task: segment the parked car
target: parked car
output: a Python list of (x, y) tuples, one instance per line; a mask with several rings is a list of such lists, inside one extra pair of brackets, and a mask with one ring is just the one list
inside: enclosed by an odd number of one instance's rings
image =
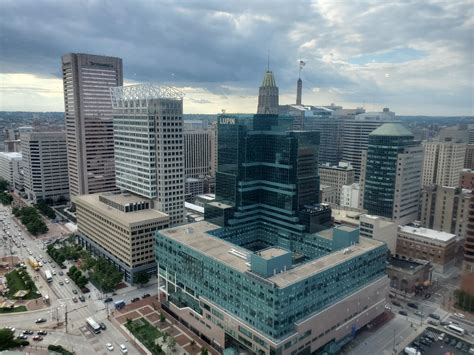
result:
[(37, 332), (37, 335), (46, 336), (48, 334), (47, 331), (41, 330)]
[(35, 341), (39, 341), (43, 340), (43, 337), (38, 335), (34, 336), (32, 339)]
[(29, 330), (25, 330), (21, 333), (27, 335), (32, 335), (35, 333), (33, 331)]
[(83, 295), (81, 295), (80, 294), (79, 299), (81, 302), (85, 302), (85, 299)]
[(107, 328), (104, 322), (100, 322), (99, 324), (101, 329), (104, 330), (108, 329)]
[(28, 335), (24, 334), (19, 335), (17, 338), (20, 339), (24, 340), (28, 339)]
[(396, 306), (401, 307), (401, 304), (397, 301), (392, 301), (392, 304)]
[(464, 314), (458, 313), (454, 313), (454, 317), (455, 316), (459, 318), (464, 319), (465, 318)]
[(402, 310), (401, 309), (398, 313), (401, 315), (406, 316), (408, 316), (408, 313), (406, 311)]
[(74, 303), (77, 303), (78, 301), (77, 297), (73, 297), (72, 300)]
[(128, 353), (128, 349), (127, 348), (124, 344), (120, 344), (119, 347), (121, 352), (124, 354)]
[(69, 279), (67, 278), (65, 278), (64, 281), (66, 284), (69, 284)]
[(73, 294), (78, 294), (78, 291), (75, 289), (72, 290)]
[(424, 314), (422, 312), (417, 310), (417, 311), (414, 312), (414, 314), (418, 316), (422, 316)]
[(59, 285), (63, 286), (64, 284), (64, 282), (63, 281), (59, 281)]
[(36, 324), (43, 323), (47, 321), (45, 318), (39, 318), (35, 320), (35, 322)]
[(142, 297), (143, 299), (146, 298), (150, 297), (152, 295), (148, 294), (144, 294)]
[(59, 271), (59, 276), (63, 276), (64, 275), (63, 271)]
[(437, 314), (433, 313), (430, 313), (429, 316), (430, 317), (437, 320), (440, 320), (441, 317)]
[(418, 305), (414, 303), (410, 303), (412, 302), (408, 303), (407, 302), (407, 306), (415, 309), (418, 309)]
[(104, 303), (108, 303), (113, 301), (114, 300), (110, 297), (107, 297), (104, 301)]
[(141, 299), (137, 297), (136, 297), (132, 299), (131, 300), (132, 303), (137, 301)]
[(107, 343), (106, 346), (107, 350), (112, 351), (114, 350), (114, 348), (112, 344), (111, 343)]

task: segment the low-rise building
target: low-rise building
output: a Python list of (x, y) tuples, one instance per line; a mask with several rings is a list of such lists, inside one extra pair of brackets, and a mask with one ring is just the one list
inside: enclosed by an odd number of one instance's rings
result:
[(360, 183), (352, 183), (354, 184), (346, 185), (342, 185), (341, 191), (341, 195), (339, 204), (344, 207), (358, 208), (359, 204), (360, 187)]
[(459, 185), (461, 188), (473, 190), (474, 188), (474, 170), (470, 169), (464, 169), (461, 171)]
[(133, 283), (134, 275), (139, 272), (146, 272), (152, 275), (156, 275), (156, 267), (154, 251), (154, 237), (155, 231), (169, 227), (169, 216), (166, 214), (152, 208), (153, 201), (131, 193), (118, 193), (106, 192), (93, 194), (75, 196), (73, 199), (76, 209), (79, 243), (96, 255), (104, 257), (124, 274), (125, 281)]
[(185, 201), (188, 202), (193, 203), (196, 197), (196, 196), (200, 195), (204, 193), (204, 179), (198, 178), (186, 178), (185, 181)]
[(399, 226), (396, 250), (397, 256), (406, 258), (428, 260), (433, 264), (435, 271), (440, 272), (444, 272), (453, 266), (462, 249), (461, 238), (457, 237), (456, 235), (416, 226), (407, 225), (405, 226)]
[(393, 257), (389, 259), (389, 263), (387, 266), (387, 273), (390, 280), (390, 286), (393, 293), (403, 294), (404, 296), (411, 297), (415, 296), (421, 290), (431, 285), (432, 279), (432, 266), (429, 260), (411, 259)]
[(396, 255), (396, 248), (398, 227), (396, 223), (387, 218), (365, 214), (359, 216), (360, 228), (360, 235), (368, 238), (372, 238), (386, 243), (389, 250), (392, 255)]

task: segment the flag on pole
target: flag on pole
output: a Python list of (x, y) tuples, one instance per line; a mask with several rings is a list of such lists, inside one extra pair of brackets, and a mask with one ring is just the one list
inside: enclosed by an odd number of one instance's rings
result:
[(301, 70), (305, 65), (306, 63), (302, 60), (299, 61), (300, 67)]

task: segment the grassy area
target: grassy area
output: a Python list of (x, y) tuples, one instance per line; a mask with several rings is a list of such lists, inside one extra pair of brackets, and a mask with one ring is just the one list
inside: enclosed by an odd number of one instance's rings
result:
[(36, 292), (38, 291), (35, 284), (29, 275), (26, 270), (14, 270), (7, 274), (6, 275), (7, 283), (9, 291), (7, 295), (11, 300), (15, 293), (20, 290), (29, 290), (29, 293), (22, 299), (35, 299), (41, 297), (41, 294)]
[(26, 306), (22, 306), (24, 305), (12, 308), (0, 308), (0, 314), (11, 313), (22, 312), (27, 311), (27, 310)]
[(136, 338), (154, 355), (159, 355), (164, 354), (159, 345), (155, 344), (156, 339), (162, 336), (162, 333), (154, 327), (144, 318), (131, 321), (129, 319), (125, 325)]

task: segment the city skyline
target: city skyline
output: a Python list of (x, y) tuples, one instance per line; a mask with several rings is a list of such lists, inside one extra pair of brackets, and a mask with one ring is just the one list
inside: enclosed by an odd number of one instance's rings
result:
[(186, 94), (185, 113), (216, 113), (224, 109), (228, 112), (254, 112), (257, 101), (255, 87), (267, 67), (268, 56), (279, 87), (281, 104), (295, 103), (300, 57), (306, 64), (301, 73), (303, 81), (303, 104), (326, 105), (332, 102), (348, 107), (363, 106), (369, 111), (379, 111), (386, 105), (398, 114), (445, 115), (473, 115), (472, 86), (472, 9), (467, 1), (458, 3), (444, 2), (416, 3), (377, 2), (372, 4), (317, 1), (305, 1), (269, 7), (263, 2), (221, 4), (214, 2), (196, 4), (159, 2), (154, 5), (126, 2), (119, 8), (108, 8), (104, 2), (64, 5), (50, 1), (32, 2), (29, 6), (2, 0), (0, 79), (0, 110), (47, 111), (63, 111), (60, 56), (69, 52), (76, 52), (123, 57), (125, 84), (153, 82), (175, 86)]

